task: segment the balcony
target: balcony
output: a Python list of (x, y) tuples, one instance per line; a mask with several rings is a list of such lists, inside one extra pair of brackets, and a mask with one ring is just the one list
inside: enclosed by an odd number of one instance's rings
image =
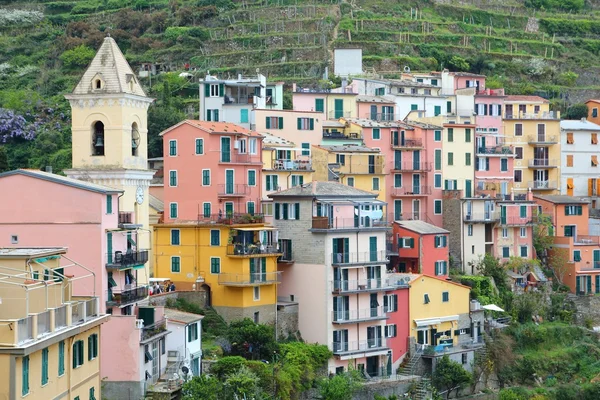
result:
[(376, 230), (389, 228), (386, 218), (374, 219), (367, 217), (362, 217), (358, 219), (352, 218), (335, 218), (312, 216), (312, 230), (318, 231), (325, 230), (341, 230), (372, 229)]
[(262, 244), (253, 244), (236, 243), (227, 245), (227, 249), (226, 251), (227, 255), (236, 258), (250, 258), (254, 257), (275, 256), (279, 256), (281, 253), (274, 244), (260, 245)]
[(232, 95), (233, 96), (225, 95), (224, 97), (224, 101), (223, 105), (227, 106), (228, 105), (251, 105), (255, 103), (255, 95), (249, 95), (239, 92)]
[(426, 172), (431, 171), (432, 166), (432, 162), (407, 162), (401, 163), (397, 162), (393, 164), (392, 169), (393, 171), (404, 172)]
[(506, 216), (500, 218), (500, 225), (505, 226), (531, 226), (533, 223), (533, 217), (531, 216), (527, 216), (524, 218), (519, 217), (521, 216)]
[(392, 149), (421, 149), (423, 148), (423, 144), (422, 139), (406, 139), (402, 140), (392, 140), (391, 145)]
[(505, 114), (504, 118), (507, 119), (517, 119), (515, 120), (521, 119), (544, 120), (556, 120), (560, 119), (560, 113), (552, 111), (543, 111), (545, 112), (531, 113), (519, 112), (515, 113)]
[(392, 197), (419, 197), (426, 196), (431, 194), (431, 186), (418, 186), (414, 187), (391, 188), (390, 193)]
[(121, 306), (137, 302), (146, 299), (148, 296), (148, 286), (139, 286), (134, 288), (122, 290), (118, 289), (114, 289), (106, 291), (107, 298), (106, 305), (108, 307), (117, 306)]
[(352, 112), (348, 111), (338, 110), (328, 111), (328, 119), (331, 120), (336, 120), (342, 118), (351, 118), (352, 116)]
[(388, 317), (384, 310), (384, 307), (380, 306), (380, 307), (371, 308), (354, 310), (336, 311), (332, 311), (332, 324), (342, 324), (363, 322), (367, 321), (382, 320), (387, 319)]
[(113, 269), (124, 270), (132, 268), (136, 266), (144, 265), (148, 260), (148, 250), (136, 251), (129, 251), (129, 250), (124, 253), (121, 251), (116, 251), (112, 253), (108, 253), (107, 256), (106, 269)]
[(558, 139), (557, 136), (553, 135), (547, 135), (543, 134), (545, 135), (528, 135), (528, 144), (539, 146), (547, 146), (551, 145), (556, 144), (558, 143)]
[(416, 344), (416, 349), (418, 353), (422, 353), (422, 356), (426, 358), (434, 358), (457, 353), (463, 353), (467, 351), (480, 348), (484, 346), (484, 341), (483, 336), (479, 336), (476, 338), (468, 338), (468, 340), (462, 340), (456, 346), (453, 342), (452, 339), (442, 340), (436, 346), (430, 345)]
[(358, 264), (362, 265), (377, 264), (383, 264), (388, 262), (387, 257), (386, 251), (371, 251), (367, 252), (354, 252), (332, 253), (332, 265), (341, 265)]
[(358, 132), (349, 132), (345, 133), (334, 130), (332, 131), (323, 131), (323, 138), (326, 139), (361, 139), (362, 135)]
[(392, 240), (388, 240), (386, 243), (386, 254), (388, 257), (391, 256), (398, 256), (399, 254), (399, 246), (391, 241)]
[(78, 301), (71, 302), (71, 318), (72, 324), (82, 323), (88, 320), (89, 318), (98, 316), (99, 312), (99, 305), (98, 298), (93, 298), (88, 300), (77, 302)]
[(226, 273), (220, 273), (218, 276), (218, 282), (220, 285), (227, 286), (239, 287), (263, 285), (271, 285), (280, 283), (280, 272), (253, 273), (240, 274)]
[(477, 156), (500, 156), (504, 157), (509, 156), (514, 156), (514, 151), (512, 146), (494, 146), (490, 147), (477, 147)]
[(246, 153), (242, 153), (234, 152), (226, 153), (222, 152), (219, 159), (219, 163), (228, 164), (243, 164), (262, 165), (259, 155), (253, 155)]
[(291, 248), (287, 249), (284, 247), (282, 251), (280, 251), (281, 255), (278, 257), (277, 262), (280, 263), (287, 264), (294, 263), (295, 261), (293, 257), (292, 249)]
[(28, 341), (33, 340), (33, 316), (28, 316), (17, 321), (17, 331), (18, 335), (17, 336), (18, 344), (24, 343)]
[(219, 197), (244, 197), (250, 193), (250, 189), (248, 185), (244, 184), (219, 184), (217, 193)]
[(374, 121), (383, 122), (399, 121), (403, 119), (402, 118), (400, 114), (386, 113), (365, 113), (363, 116), (364, 119), (369, 119)]
[(532, 190), (556, 190), (558, 186), (556, 181), (529, 181), (528, 184), (528, 188)]
[(206, 216), (202, 214), (199, 214), (197, 219), (198, 223), (202, 223), (215, 224), (213, 223), (228, 225), (236, 225), (251, 224), (264, 223), (264, 214), (250, 214), (236, 213), (230, 214), (228, 213), (224, 215), (222, 214), (211, 214)]
[(166, 318), (161, 320), (157, 321), (152, 324), (147, 326), (143, 326), (141, 330), (141, 341), (147, 341), (153, 337), (158, 335), (167, 331)]
[(465, 213), (464, 217), (464, 221), (470, 223), (492, 223), (500, 221), (500, 214), (497, 212), (483, 212), (481, 213)]
[(129, 224), (133, 224), (134, 222), (134, 217), (133, 212), (119, 212), (118, 217), (118, 224), (120, 225)]
[(360, 341), (340, 342), (332, 342), (332, 350), (335, 355), (341, 355), (351, 353), (369, 353), (367, 352), (386, 350), (386, 342), (385, 338), (379, 337), (374, 338)]
[(369, 292), (385, 290), (388, 290), (393, 287), (389, 280), (380, 278), (369, 279), (354, 280), (335, 280), (330, 282), (332, 286), (332, 293), (352, 293)]
[[(573, 241), (574, 245), (600, 245), (600, 236), (581, 235), (577, 235), (574, 239)], [(599, 262), (594, 262), (597, 263)], [(596, 268), (598, 267), (593, 267)]]
[(540, 159), (531, 159), (533, 160), (529, 160), (528, 164), (529, 168), (536, 169), (542, 169), (557, 168), (558, 166), (558, 161), (556, 160)]
[(273, 170), (294, 171), (308, 171), (312, 170), (312, 164), (310, 159), (298, 160), (288, 160), (280, 159), (278, 160), (274, 160), (273, 165)]

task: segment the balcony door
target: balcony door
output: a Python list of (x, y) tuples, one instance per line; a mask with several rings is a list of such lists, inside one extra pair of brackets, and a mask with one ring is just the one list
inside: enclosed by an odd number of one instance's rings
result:
[(413, 200), (413, 219), (416, 220), (420, 220), (420, 200)]
[(544, 142), (546, 141), (545, 136), (545, 124), (538, 124), (537, 126), (537, 130), (538, 142)]
[(370, 108), (370, 112), (371, 120), (377, 120), (377, 106), (375, 105), (371, 105)]
[(234, 170), (230, 170), (228, 169), (225, 174), (225, 193), (228, 194), (234, 194)]
[(333, 351), (336, 352), (341, 352), (348, 351), (348, 331), (349, 330), (346, 329), (342, 330), (338, 330), (333, 332)]
[(420, 194), (420, 174), (413, 174), (413, 186), (412, 190), (413, 194)]
[(485, 151), (486, 143), (486, 138), (482, 136), (476, 138), (477, 145), (477, 149), (479, 153), (481, 153)]
[(334, 283), (333, 281), (335, 291), (346, 290), (348, 289), (348, 269), (336, 268), (334, 268)]
[(221, 162), (231, 162), (231, 138), (227, 137), (221, 137)]
[(429, 344), (429, 340), (428, 329), (422, 329), (417, 331), (417, 343), (423, 345), (427, 345)]
[(419, 150), (415, 150), (414, 152), (413, 150), (413, 168), (415, 171), (420, 170), (420, 152)]
[(402, 156), (402, 152), (399, 150), (395, 150), (394, 153), (394, 169), (397, 170), (401, 170)]
[(548, 148), (542, 147), (536, 147), (534, 150), (534, 165), (539, 166), (548, 166)]
[(159, 356), (158, 349), (159, 341), (154, 341), (152, 344), (152, 381), (154, 383), (158, 381), (159, 377)]
[(394, 146), (398, 146), (399, 144), (399, 132), (397, 131), (392, 131), (392, 145)]
[(548, 170), (534, 170), (534, 175), (536, 183), (536, 187), (538, 188), (542, 188), (547, 187), (548, 179)]
[(367, 344), (368, 348), (374, 348), (381, 347), (382, 341), (382, 331), (381, 326), (370, 326), (372, 327), (367, 327)]
[(377, 288), (381, 287), (381, 266), (369, 266), (366, 270), (367, 276), (368, 288)]
[(369, 256), (369, 260), (372, 261), (377, 261), (378, 257), (377, 250), (377, 237), (370, 237), (369, 240), (369, 252), (370, 250)]
[(332, 245), (333, 263), (349, 263), (349, 238), (333, 238), (332, 241)]
[(378, 309), (379, 305), (377, 297), (378, 297), (377, 293), (371, 293), (370, 296), (370, 316), (373, 317), (377, 317), (378, 313)]
[(341, 118), (344, 116), (343, 113), (343, 99), (335, 99), (334, 102), (334, 118), (337, 119)]
[(513, 106), (512, 104), (510, 105), (506, 105), (505, 108), (505, 117), (510, 118), (512, 118), (513, 114)]
[(334, 321), (344, 321), (349, 320), (349, 296), (337, 296), (333, 298)]
[(368, 170), (369, 174), (375, 174), (375, 156), (373, 155), (369, 155), (368, 158)]
[(379, 356), (371, 356), (366, 358), (366, 371), (369, 376), (374, 377), (378, 376), (379, 375), (378, 371), (379, 365)]

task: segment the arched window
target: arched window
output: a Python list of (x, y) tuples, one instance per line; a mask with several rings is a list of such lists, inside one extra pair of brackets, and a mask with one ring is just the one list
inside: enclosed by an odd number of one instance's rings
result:
[(140, 142), (140, 138), (139, 131), (137, 123), (134, 122), (132, 125), (131, 136), (132, 136), (132, 140), (131, 144), (132, 148), (132, 156), (137, 156), (138, 154), (138, 150)]
[(104, 138), (105, 140), (104, 133), (104, 125), (101, 121), (96, 121), (92, 126), (92, 155), (99, 156), (104, 156), (105, 145)]
[(94, 85), (95, 89), (101, 89), (102, 87), (102, 81), (100, 79), (96, 79)]

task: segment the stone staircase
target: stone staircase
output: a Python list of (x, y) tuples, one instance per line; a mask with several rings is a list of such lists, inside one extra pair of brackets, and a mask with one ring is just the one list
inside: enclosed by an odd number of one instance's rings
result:
[(432, 398), (431, 393), (431, 380), (428, 378), (422, 377), (420, 380), (416, 390), (416, 393), (413, 395), (412, 400), (428, 400)]
[(416, 367), (421, 357), (421, 353), (419, 352), (414, 352), (411, 356), (411, 357), (398, 371), (398, 375), (408, 376), (412, 376), (416, 375)]

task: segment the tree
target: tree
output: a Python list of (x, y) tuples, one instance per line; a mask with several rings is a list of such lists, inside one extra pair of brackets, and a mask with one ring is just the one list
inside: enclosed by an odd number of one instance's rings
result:
[(348, 371), (329, 378), (323, 378), (319, 383), (319, 395), (322, 400), (344, 400), (351, 399), (354, 394), (362, 385), (362, 377), (359, 372), (349, 366)]
[(66, 51), (59, 57), (67, 69), (78, 69), (85, 68), (91, 61), (95, 55), (95, 51), (85, 45), (81, 45)]
[(468, 62), (463, 58), (459, 56), (451, 56), (453, 57), (449, 59), (448, 65), (452, 70), (457, 71), (468, 71), (470, 67)]
[(432, 384), (439, 390), (446, 393), (446, 398), (447, 400), (453, 390), (458, 390), (471, 382), (472, 375), (464, 369), (460, 364), (452, 360), (445, 354), (437, 364), (432, 377)]
[(189, 381), (184, 384), (182, 388), (183, 396), (183, 400), (194, 400), (198, 399), (209, 400), (221, 400), (223, 392), (223, 384), (216, 378), (209, 375), (202, 375), (200, 376), (195, 376)]
[(9, 164), (8, 163), (8, 159), (6, 153), (6, 152), (3, 146), (0, 146), (0, 173), (3, 172), (10, 170)]
[(557, 280), (560, 284), (564, 284), (564, 277), (569, 269), (568, 263), (570, 259), (568, 249), (560, 248), (553, 248), (552, 252), (548, 255), (547, 263), (549, 268), (553, 273)]
[(228, 376), (223, 385), (226, 399), (235, 399), (236, 397), (246, 399), (255, 399), (260, 395), (261, 391), (259, 383), (260, 381), (257, 375), (249, 369), (246, 365), (242, 365), (239, 369)]
[(227, 334), (227, 338), (231, 344), (231, 351), (232, 355), (239, 355), (249, 359), (259, 360), (261, 359), (270, 360), (273, 354), (278, 348), (274, 338), (274, 331), (273, 327), (254, 323), (251, 319), (247, 318), (246, 319), (235, 321), (230, 324)]
[(246, 364), (246, 360), (242, 357), (238, 356), (231, 356), (227, 357), (224, 357), (220, 359), (212, 365), (210, 370), (218, 379), (223, 380), (227, 376), (237, 372), (240, 368)]
[(564, 116), (564, 119), (573, 120), (579, 120), (583, 118), (587, 118), (588, 114), (588, 108), (586, 104), (582, 103), (578, 103), (571, 106), (567, 108), (567, 110)]
[(536, 223), (533, 228), (533, 245), (535, 249), (537, 256), (546, 264), (547, 251), (553, 243), (553, 239), (554, 229), (550, 215), (542, 214), (538, 214)]

